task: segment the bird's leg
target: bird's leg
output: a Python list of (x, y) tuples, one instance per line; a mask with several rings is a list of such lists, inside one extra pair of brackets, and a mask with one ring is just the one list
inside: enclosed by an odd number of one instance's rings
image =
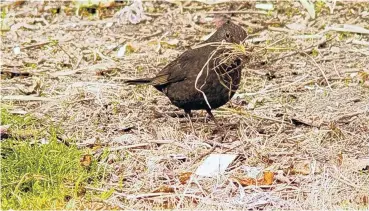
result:
[(192, 116), (191, 110), (186, 110), (185, 108), (184, 112), (185, 110), (185, 113), (189, 120), (191, 128), (193, 133), (196, 134), (195, 131), (191, 118)]
[(210, 109), (208, 109), (206, 110), (210, 117), (215, 123), (218, 129), (222, 129), (218, 123), (218, 122), (213, 115)]

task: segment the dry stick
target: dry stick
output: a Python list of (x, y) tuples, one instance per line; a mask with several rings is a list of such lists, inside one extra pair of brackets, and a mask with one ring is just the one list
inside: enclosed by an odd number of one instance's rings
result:
[(264, 11), (212, 11), (210, 12), (205, 12), (208, 14), (260, 14), (265, 15), (268, 13)]
[(43, 42), (30, 45), (22, 47), (22, 49), (29, 49), (34, 47), (38, 47), (49, 44), (52, 42), (50, 41), (45, 41), (47, 42)]
[[(215, 55), (216, 51), (216, 49), (211, 55), (198, 74), (195, 81), (195, 89), (201, 93), (202, 93), (203, 96), (206, 103), (211, 110), (211, 108), (210, 103), (209, 103), (205, 93), (200, 89), (206, 84), (206, 79), (208, 75), (209, 68), (208, 65), (212, 57)], [(207, 75), (202, 86), (199, 89), (197, 86), (198, 81), (200, 78), (203, 72), (205, 67), (207, 67)]]
[(77, 62), (73, 69), (74, 70), (78, 68), (83, 58), (83, 53), (82, 53)]
[(146, 35), (142, 37), (138, 38), (141, 40), (150, 38), (158, 35), (164, 32), (162, 31), (164, 30), (160, 30), (152, 34)]
[(68, 52), (64, 50), (60, 44), (58, 42), (57, 46), (66, 54), (67, 54), (67, 55), (73, 62), (75, 59), (75, 58), (71, 56)]
[(7, 96), (1, 96), (1, 100), (4, 101), (2, 100), (6, 100), (23, 101), (51, 101), (56, 100), (52, 98), (40, 97), (36, 96), (22, 95), (9, 95)]
[(112, 152), (113, 151), (117, 151), (125, 149), (139, 148), (141, 147), (150, 146), (150, 143), (143, 143), (141, 144), (137, 144), (125, 146), (120, 146), (112, 148), (111, 147), (108, 151)]

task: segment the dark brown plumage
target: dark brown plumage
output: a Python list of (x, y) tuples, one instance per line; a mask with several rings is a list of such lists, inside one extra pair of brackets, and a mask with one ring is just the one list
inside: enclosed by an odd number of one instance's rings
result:
[[(125, 81), (125, 83), (132, 85), (139, 84), (145, 84), (152, 85), (157, 89), (165, 94), (175, 106), (184, 109), (186, 114), (190, 114), (192, 110), (196, 110), (205, 109), (218, 126), (214, 117), (211, 112), (211, 109), (215, 109), (223, 105), (229, 101), (235, 93), (238, 88), (241, 77), (241, 71), (245, 62), (245, 57), (232, 53), (229, 43), (239, 44), (247, 37), (247, 33), (239, 26), (227, 20), (208, 40), (200, 44), (201, 47), (188, 50), (166, 66), (153, 78), (145, 78)], [(229, 45), (220, 44), (223, 40)]]

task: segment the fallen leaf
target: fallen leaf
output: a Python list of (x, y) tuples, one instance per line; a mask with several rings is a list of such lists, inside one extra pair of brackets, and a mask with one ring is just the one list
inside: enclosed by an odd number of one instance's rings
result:
[(243, 178), (233, 177), (233, 179), (239, 182), (242, 186), (259, 185), (269, 185), (273, 184), (274, 178), (274, 173), (269, 171), (265, 171), (263, 174), (263, 178), (259, 179), (251, 178)]
[(92, 156), (88, 154), (85, 155), (84, 154), (80, 161), (81, 166), (85, 167), (89, 167), (91, 164), (92, 160)]
[[(319, 162), (305, 161), (301, 162), (299, 162), (294, 164), (291, 170), (291, 173), (294, 174), (299, 174), (306, 175), (318, 173), (321, 173), (322, 171), (321, 167)], [(315, 168), (312, 168), (313, 167)]]
[(162, 186), (157, 189), (152, 192), (154, 193), (174, 193), (175, 191), (173, 187), (166, 186)]
[(343, 162), (343, 156), (342, 152), (340, 152), (337, 157), (338, 165), (338, 166), (342, 166)]
[(255, 8), (259, 9), (268, 10), (273, 10), (274, 6), (273, 8), (273, 4), (269, 3), (257, 3), (255, 6)]
[(263, 182), (265, 185), (269, 185), (273, 184), (274, 178), (274, 173), (269, 171), (266, 171), (265, 173), (264, 171)]
[(363, 201), (364, 206), (368, 206), (369, 202), (369, 198), (368, 195), (364, 195), (362, 198), (362, 203)]
[(252, 178), (243, 178), (233, 177), (234, 181), (235, 180), (243, 186), (245, 186), (256, 185), (257, 181), (256, 179)]
[(200, 176), (209, 177), (214, 177), (220, 174), (223, 174), (228, 167), (233, 161), (237, 156), (238, 155), (232, 154), (210, 154), (197, 169), (195, 173), (196, 174)]
[(179, 177), (179, 180), (181, 184), (186, 184), (187, 182), (190, 178), (192, 174), (192, 172), (184, 172), (186, 173), (182, 173)]
[(314, 4), (309, 0), (300, 0), (300, 2), (303, 6), (307, 10), (309, 14), (312, 19), (315, 19), (315, 11)]

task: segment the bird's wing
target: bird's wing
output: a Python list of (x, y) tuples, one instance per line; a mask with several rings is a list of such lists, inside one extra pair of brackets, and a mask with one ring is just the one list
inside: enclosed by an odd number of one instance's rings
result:
[(188, 76), (188, 74), (191, 74), (192, 69), (196, 68), (197, 64), (202, 61), (199, 61), (203, 55), (199, 55), (196, 53), (197, 49), (192, 49), (186, 51), (175, 60), (170, 63), (166, 66), (152, 79), (151, 84), (155, 86), (160, 86), (185, 80)]

